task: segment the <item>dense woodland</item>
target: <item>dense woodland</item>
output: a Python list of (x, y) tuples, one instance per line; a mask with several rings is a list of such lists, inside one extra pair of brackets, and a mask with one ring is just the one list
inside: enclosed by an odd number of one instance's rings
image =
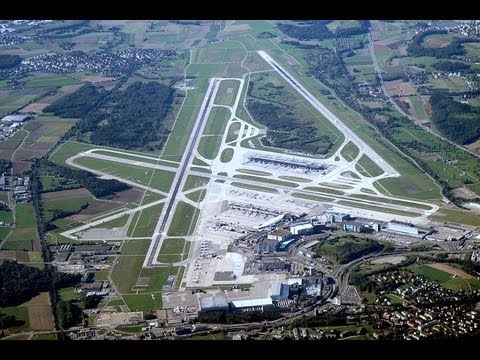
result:
[(95, 197), (100, 198), (113, 197), (117, 191), (118, 192), (130, 189), (129, 185), (113, 179), (105, 180), (107, 179), (101, 179), (92, 173), (84, 170), (75, 169), (57, 164), (48, 160), (42, 160), (39, 172), (39, 175), (46, 175), (53, 176), (75, 180), (93, 194)]
[(12, 164), (11, 160), (0, 159), (0, 175), (8, 171), (12, 168)]
[(333, 38), (339, 38), (357, 35), (369, 32), (370, 24), (369, 20), (364, 20), (358, 21), (359, 26), (350, 28), (338, 28), (332, 33), (326, 25), (332, 21), (328, 20), (311, 20), (313, 21), (304, 22), (308, 25), (301, 25), (301, 26), (289, 24), (278, 24), (278, 28), (285, 34), (290, 37), (296, 38), (300, 40), (321, 40)]
[(439, 61), (433, 64), (432, 63), (432, 67), (438, 70), (442, 71), (455, 72), (462, 71), (470, 69), (470, 65), (464, 63), (442, 60), (444, 61)]
[(2, 54), (0, 54), (0, 70), (13, 68), (20, 64), (22, 60), (20, 56), (16, 55)]
[(69, 137), (73, 136), (79, 139), (84, 139), (87, 133), (91, 142), (95, 144), (130, 149), (147, 148), (151, 150), (162, 148), (169, 132), (164, 125), (165, 118), (170, 111), (174, 96), (174, 92), (170, 87), (154, 82), (145, 83), (135, 82), (123, 91), (116, 89), (109, 92), (99, 89), (90, 84), (85, 85), (76, 92), (65, 96), (45, 108), (44, 112), (52, 112), (56, 115), (61, 117), (82, 119), (64, 136)]
[[(36, 296), (41, 292), (49, 291), (49, 285), (45, 270), (41, 270), (35, 267), (28, 266), (12, 261), (7, 260), (0, 264), (0, 307), (18, 306)], [(79, 282), (81, 276), (77, 274), (70, 274), (58, 272), (53, 272), (53, 284), (57, 289), (71, 286)]]
[(384, 246), (376, 241), (368, 238), (344, 237), (342, 238), (335, 238), (326, 240), (321, 242), (315, 246), (314, 251), (320, 255), (329, 257), (329, 258), (342, 264), (348, 263), (356, 259), (368, 254), (382, 250)]
[(154, 82), (146, 83), (136, 82), (128, 87), (125, 91), (117, 91), (110, 95), (108, 103), (104, 110), (110, 110), (106, 119), (106, 124), (97, 124), (91, 136), (91, 141), (96, 144), (130, 149), (143, 147), (152, 142), (161, 142), (157, 148), (161, 148), (169, 132), (164, 126), (163, 122), (170, 109), (173, 99), (174, 93), (172, 89), (164, 85)]
[(429, 56), (437, 58), (449, 58), (455, 55), (462, 55), (466, 53), (465, 49), (463, 48), (462, 44), (468, 42), (477, 41), (479, 40), (468, 38), (454, 38), (451, 43), (444, 47), (434, 48), (424, 47), (423, 42), (425, 38), (429, 35), (440, 34), (447, 34), (447, 30), (428, 30), (414, 36), (411, 42), (407, 48), (409, 55), (417, 57), (424, 56)]
[(328, 136), (322, 136), (318, 135), (318, 130), (313, 126), (313, 122), (303, 122), (297, 118), (287, 109), (273, 104), (256, 101), (248, 101), (247, 106), (248, 110), (255, 120), (268, 128), (266, 139), (261, 139), (267, 145), (291, 150), (316, 154), (326, 154), (332, 145)]
[(47, 113), (51, 112), (63, 118), (82, 118), (95, 108), (100, 101), (106, 96), (106, 92), (101, 90), (90, 84), (85, 84), (74, 93), (66, 95), (55, 101), (50, 105), (46, 107), (43, 111)]
[(450, 140), (462, 145), (477, 141), (480, 137), (480, 108), (455, 101), (451, 95), (443, 92), (436, 92), (431, 95), (430, 101), (432, 109), (432, 121), (441, 134)]

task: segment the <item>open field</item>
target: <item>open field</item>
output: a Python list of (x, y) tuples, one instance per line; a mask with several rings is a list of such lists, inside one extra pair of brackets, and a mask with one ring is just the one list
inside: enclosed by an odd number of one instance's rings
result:
[(136, 213), (136, 214), (141, 213), (133, 219), (129, 230), (129, 234), (134, 237), (145, 237), (152, 236), (159, 217), (163, 208), (164, 204), (163, 203), (155, 205)]
[(214, 103), (220, 105), (233, 106), (234, 104), (235, 98), (239, 89), (240, 82), (236, 80), (223, 80), (220, 85)]
[(144, 256), (119, 256), (117, 261), (114, 266), (112, 272), (111, 277), (113, 281), (118, 288), (121, 294), (126, 294), (131, 293), (134, 286), (140, 273), (142, 267)]
[[(468, 291), (480, 289), (480, 280), (471, 277), (467, 277), (463, 274), (469, 275), (464, 272), (442, 263), (442, 264), (417, 265), (409, 267), (410, 270), (417, 274), (422, 275), (431, 280), (441, 284), (444, 287), (455, 291), (466, 290)], [(439, 270), (439, 265), (443, 268)], [(453, 273), (454, 271), (459, 273)], [(449, 270), (445, 271), (442, 270)]]
[(59, 190), (65, 190), (77, 188), (81, 186), (81, 185), (72, 180), (50, 176), (40, 176), (40, 180), (42, 185), (42, 192), (47, 192)]
[(353, 143), (350, 140), (341, 151), (340, 153), (346, 160), (350, 162), (354, 160), (358, 156), (359, 152), (359, 150), (357, 146)]
[(279, 192), (275, 189), (265, 187), (237, 182), (232, 182), (231, 184), (232, 186), (246, 189), (251, 190), (263, 192), (272, 193), (277, 193)]
[(74, 162), (79, 165), (95, 170), (101, 171), (124, 179), (136, 182), (140, 184), (149, 186), (165, 192), (168, 192), (171, 186), (175, 174), (171, 172), (147, 168), (139, 166), (127, 164), (111, 162), (106, 160), (86, 157), (76, 158)]
[(385, 172), (368, 157), (366, 155), (362, 155), (362, 156), (358, 161), (355, 167), (362, 175), (369, 177), (375, 177), (380, 175), (384, 173)]
[(421, 216), (421, 214), (413, 212), (382, 207), (378, 206), (370, 205), (354, 202), (342, 200), (338, 200), (338, 204), (362, 209), (375, 211), (394, 214), (399, 215), (411, 217), (417, 217)]
[(205, 197), (206, 193), (206, 189), (202, 189), (204, 190), (199, 190), (186, 194), (186, 197), (191, 200), (195, 202), (200, 203)]
[(286, 181), (266, 178), (248, 175), (234, 175), (233, 177), (235, 178), (249, 180), (255, 181), (277, 185), (292, 187), (298, 187), (298, 184)]
[(2, 248), (4, 250), (15, 250), (40, 251), (40, 245), (34, 213), (33, 207), (31, 203), (21, 203), (16, 205), (16, 226), (7, 242), (5, 242)]
[(432, 208), (431, 206), (420, 204), (405, 201), (399, 200), (390, 199), (367, 195), (359, 194), (350, 195), (355, 198), (369, 200), (386, 203), (386, 204), (390, 204), (406, 206), (413, 207), (426, 210), (431, 210)]
[(230, 117), (230, 110), (226, 108), (222, 107), (213, 107), (211, 111), (204, 130), (204, 135), (221, 135), (225, 132), (226, 124)]
[(343, 195), (344, 193), (344, 192), (337, 190), (324, 187), (312, 186), (308, 186), (310, 187), (305, 187), (306, 190), (310, 190), (315, 191), (328, 193), (336, 195)]
[(230, 126), (230, 127), (227, 134), (226, 141), (228, 143), (237, 139), (238, 137), (238, 133), (240, 129), (241, 126), (239, 122), (233, 122)]
[(198, 151), (200, 155), (207, 159), (212, 160), (218, 155), (218, 153), (220, 146), (222, 138), (222, 136), (216, 135), (210, 135), (206, 136), (202, 136), (202, 137), (198, 146)]
[(147, 252), (148, 248), (150, 244), (150, 241), (142, 240), (126, 240), (121, 249), (121, 255), (145, 255)]
[(307, 194), (301, 193), (297, 193), (295, 192), (291, 194), (294, 197), (310, 200), (321, 202), (329, 202), (334, 201), (332, 200), (334, 199), (321, 196)]
[(184, 202), (179, 201), (169, 229), (168, 230), (168, 236), (182, 236), (191, 235), (196, 225), (199, 214), (198, 208), (196, 208)]
[(194, 175), (188, 175), (187, 179), (186, 179), (183, 191), (187, 191), (195, 188), (204, 186), (204, 185), (208, 184), (209, 180), (209, 178), (202, 177)]
[(444, 222), (448, 222), (460, 224), (464, 224), (474, 226), (480, 226), (480, 216), (470, 211), (464, 211), (460, 210), (450, 209), (441, 208), (436, 212), (432, 214), (429, 218), (430, 219), (444, 223)]
[(84, 188), (77, 188), (79, 189), (66, 190), (46, 193), (42, 194), (42, 201), (44, 205), (43, 217), (44, 221), (49, 222), (53, 217), (53, 213), (55, 209), (62, 210), (66, 212), (76, 212), (87, 206), (94, 200), (93, 196)]
[(429, 264), (430, 267), (446, 272), (453, 275), (461, 277), (466, 279), (470, 279), (474, 277), (473, 276), (460, 269), (456, 268), (444, 263), (435, 263), (433, 264)]
[(234, 150), (231, 148), (227, 148), (223, 150), (220, 157), (220, 161), (223, 163), (227, 163), (231, 161), (233, 157), (234, 153)]

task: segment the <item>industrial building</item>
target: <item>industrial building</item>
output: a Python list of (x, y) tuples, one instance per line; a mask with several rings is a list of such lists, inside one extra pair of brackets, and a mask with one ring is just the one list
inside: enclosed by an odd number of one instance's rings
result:
[(267, 235), (267, 238), (271, 240), (283, 241), (288, 240), (291, 236), (292, 235), (288, 230), (282, 229), (277, 229), (276, 231), (272, 232)]
[(352, 232), (359, 233), (365, 232), (366, 228), (363, 223), (357, 222), (347, 221), (349, 222), (343, 222), (342, 227), (343, 230), (348, 232)]
[(444, 225), (441, 229), (437, 230), (430, 234), (425, 237), (425, 239), (433, 241), (456, 241), (461, 240), (471, 233), (471, 231), (457, 227), (449, 226)]
[(414, 224), (393, 220), (388, 223), (387, 228), (390, 231), (402, 234), (417, 235), (419, 234), (419, 230)]
[(32, 118), (32, 116), (31, 115), (23, 114), (14, 114), (12, 115), (8, 115), (4, 117), (0, 120), (2, 122), (21, 123), (28, 120)]
[(288, 299), (289, 293), (289, 285), (284, 283), (276, 282), (271, 284), (269, 291), (269, 295), (273, 301), (276, 301)]
[(313, 233), (315, 231), (314, 226), (310, 220), (304, 220), (306, 221), (302, 221), (291, 224), (289, 229), (292, 235), (297, 235), (299, 236)]
[(229, 311), (229, 305), (226, 296), (223, 294), (219, 294), (217, 295), (204, 297), (198, 299), (199, 307), (199, 313), (203, 313), (223, 311)]
[(276, 251), (278, 245), (278, 241), (276, 240), (268, 239), (264, 239), (266, 240), (262, 240), (258, 245), (257, 252), (260, 254), (268, 254), (273, 252)]
[(341, 223), (341, 222), (350, 220), (350, 216), (349, 214), (341, 213), (330, 212), (326, 212), (325, 215), (330, 223)]
[(232, 306), (232, 309), (237, 310), (244, 311), (248, 310), (261, 311), (265, 311), (269, 310), (273, 308), (273, 302), (271, 296), (266, 298), (253, 299), (241, 300), (235, 300), (231, 302)]

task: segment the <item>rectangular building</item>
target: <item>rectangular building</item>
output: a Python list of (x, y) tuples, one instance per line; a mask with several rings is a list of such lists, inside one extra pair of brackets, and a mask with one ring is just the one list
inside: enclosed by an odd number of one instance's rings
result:
[(351, 232), (360, 233), (365, 231), (365, 227), (364, 224), (357, 222), (343, 222), (342, 227), (343, 230), (349, 232)]
[(395, 232), (407, 234), (412, 235), (418, 235), (419, 231), (417, 227), (410, 223), (409, 223), (393, 220), (388, 223), (387, 228), (389, 230)]
[(290, 230), (291, 234), (294, 235), (299, 235), (297, 236), (309, 234), (314, 232), (314, 226), (311, 221), (302, 221), (304, 222), (300, 222), (292, 224), (291, 223)]
[(291, 236), (292, 234), (287, 230), (282, 229), (278, 229), (278, 230), (268, 234), (267, 238), (271, 240), (283, 241), (288, 240)]

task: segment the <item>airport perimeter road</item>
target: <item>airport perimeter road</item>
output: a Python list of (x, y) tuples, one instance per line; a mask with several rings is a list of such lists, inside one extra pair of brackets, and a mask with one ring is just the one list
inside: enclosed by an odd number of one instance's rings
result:
[(211, 78), (204, 100), (201, 106), (191, 135), (185, 151), (182, 157), (179, 168), (173, 181), (173, 188), (166, 200), (166, 205), (165, 209), (160, 216), (152, 238), (152, 242), (148, 250), (143, 266), (144, 267), (154, 266), (164, 238), (166, 234), (167, 222), (169, 226), (170, 215), (177, 201), (177, 195), (181, 185), (184, 181), (186, 171), (192, 159), (193, 154), (199, 140), (199, 137), (202, 133), (212, 106), (221, 79), (217, 78)]
[(349, 139), (359, 147), (360, 151), (364, 153), (369, 157), (388, 174), (392, 176), (400, 176), (400, 174), (377, 153), (359, 137), (335, 115), (322, 104), (305, 88), (296, 80), (280, 65), (264, 51), (257, 51), (258, 54), (281, 76), (298, 92), (328, 120), (335, 126)]

